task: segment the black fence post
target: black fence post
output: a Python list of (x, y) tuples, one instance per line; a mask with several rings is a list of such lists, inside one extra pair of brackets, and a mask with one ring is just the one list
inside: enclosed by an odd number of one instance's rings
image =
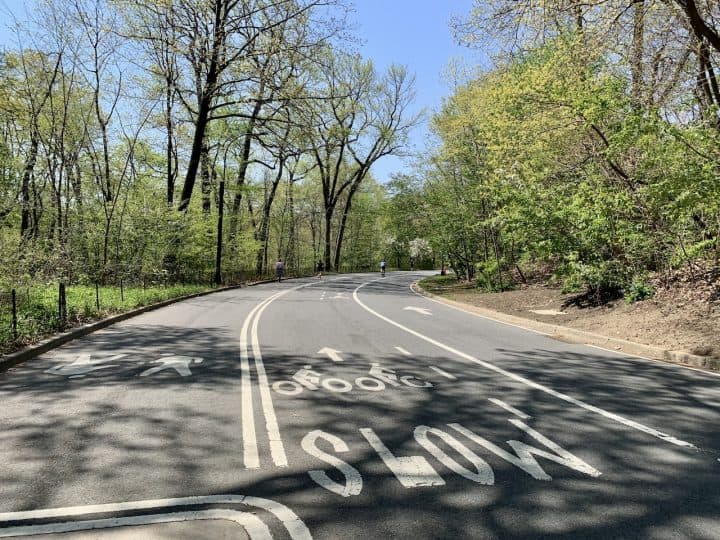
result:
[(95, 283), (96, 295), (96, 306), (97, 310), (100, 310), (99, 288), (99, 286), (97, 282)]
[(67, 319), (66, 288), (64, 283), (60, 281), (59, 288), (58, 308), (59, 310), (59, 329), (62, 330), (65, 328)]
[(11, 293), (12, 307), (12, 324), (13, 336), (14, 340), (18, 340), (17, 321), (17, 309), (16, 290), (12, 289)]
[(120, 282), (120, 288), (121, 302), (124, 302), (124, 291), (123, 284), (123, 280), (121, 277)]

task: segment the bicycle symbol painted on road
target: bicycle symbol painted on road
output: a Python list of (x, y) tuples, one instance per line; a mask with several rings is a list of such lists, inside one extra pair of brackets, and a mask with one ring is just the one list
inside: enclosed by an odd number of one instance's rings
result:
[(378, 363), (373, 363), (367, 376), (356, 377), (352, 382), (338, 377), (326, 377), (317, 371), (313, 371), (311, 365), (306, 365), (292, 376), (292, 380), (283, 380), (275, 382), (272, 386), (273, 390), (281, 395), (294, 396), (299, 395), (305, 390), (316, 391), (322, 388), (333, 393), (346, 393), (351, 391), (355, 388), (366, 391), (373, 392), (383, 391), (388, 387), (401, 387), (426, 388), (433, 387), (432, 383), (411, 375), (398, 376), (395, 370), (383, 367)]

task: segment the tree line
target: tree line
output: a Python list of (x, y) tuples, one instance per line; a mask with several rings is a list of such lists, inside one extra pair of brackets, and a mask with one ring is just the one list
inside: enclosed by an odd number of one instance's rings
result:
[(310, 271), (320, 260), (326, 269), (366, 269), (381, 257), (386, 246), (385, 193), (370, 171), (383, 156), (401, 153), (417, 117), (408, 111), (414, 94), (414, 77), (401, 65), (380, 71), (354, 51), (347, 21), (349, 7), (341, 0), (43, 0), (35, 6), (33, 20), (15, 25), (15, 44), (0, 53), (0, 261), (4, 282), (56, 279), (103, 282), (134, 279), (187, 281), (232, 280), (265, 274), (275, 258), (283, 257), (290, 272)]
[(623, 293), (631, 300), (649, 295), (658, 279), (672, 280), (680, 274), (696, 279), (717, 280), (720, 274), (720, 97), (716, 65), (720, 59), (720, 3), (688, 0), (554, 0), (477, 0), (470, 14), (452, 21), (457, 40), (491, 54), (493, 67), (460, 76), (454, 90), (432, 120), (437, 144), (417, 166), (416, 173), (394, 179), (392, 206), (409, 239), (422, 229), (435, 252), (443, 255), (457, 275), (491, 290), (502, 290), (528, 279), (528, 273), (555, 277), (569, 290), (587, 290), (596, 296)]

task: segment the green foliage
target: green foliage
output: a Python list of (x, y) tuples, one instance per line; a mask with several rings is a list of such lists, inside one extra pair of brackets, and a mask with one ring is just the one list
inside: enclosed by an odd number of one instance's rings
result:
[[(95, 286), (80, 285), (68, 286), (66, 290), (68, 326), (73, 326), (121, 312), (169, 299), (209, 290), (207, 286), (187, 284), (167, 286), (136, 286), (124, 287), (121, 294), (121, 287), (99, 286), (97, 297)], [(30, 343), (57, 330), (60, 322), (59, 318), (58, 299), (59, 292), (57, 282), (42, 286), (29, 286), (16, 289), (18, 321), (18, 336), (15, 340), (12, 331), (12, 308), (10, 291), (6, 289), (0, 290), (0, 351), (8, 351), (18, 344)]]
[(639, 278), (636, 278), (624, 292), (625, 301), (630, 304), (647, 299), (653, 296), (655, 292), (655, 288), (646, 281)]
[(421, 199), (432, 228), (431, 237), (435, 251), (445, 255), (456, 272), (487, 290), (501, 289), (523, 262), (551, 265), (566, 290), (586, 290), (595, 295), (627, 290), (634, 299), (650, 293), (641, 284), (644, 276), (699, 258), (717, 258), (720, 227), (719, 131), (701, 124), (670, 122), (655, 109), (638, 107), (633, 101), (627, 81), (617, 75), (614, 55), (600, 47), (588, 51), (583, 36), (564, 33), (459, 87), (433, 121), (442, 145), (427, 166)]

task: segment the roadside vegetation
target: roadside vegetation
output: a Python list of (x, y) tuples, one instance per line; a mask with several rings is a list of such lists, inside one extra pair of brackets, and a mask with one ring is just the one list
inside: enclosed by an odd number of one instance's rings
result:
[(60, 292), (57, 283), (43, 286), (37, 285), (16, 290), (16, 317), (13, 325), (12, 301), (9, 294), (3, 292), (0, 314), (0, 352), (5, 353), (26, 344), (34, 342), (55, 332), (136, 308), (178, 297), (205, 291), (212, 288), (206, 285), (128, 286), (119, 287), (107, 286), (98, 287), (83, 285), (68, 286), (65, 290), (65, 309), (60, 308)]
[[(89, 287), (116, 288), (122, 283), (204, 286), (242, 282), (271, 274), (279, 257), (290, 274), (309, 275), (322, 263), (325, 272), (375, 270), (381, 258), (395, 269), (448, 268), (462, 281), (485, 291), (506, 291), (527, 283), (546, 282), (577, 293), (592, 305), (621, 298), (633, 303), (677, 287), (699, 291), (695, 301), (716, 304), (720, 298), (720, 113), (718, 4), (688, 0), (614, 0), (587, 3), (574, 0), (477, 0), (472, 10), (451, 23), (456, 39), (486, 56), (483, 66), (449, 69), (452, 93), (430, 119), (434, 136), (408, 173), (375, 179), (373, 165), (387, 156), (407, 155), (408, 134), (422, 119), (410, 112), (416, 84), (405, 66), (391, 66), (382, 72), (354, 51), (346, 0), (223, 1), (49, 0), (30, 8), (29, 19), (12, 22), (16, 45), (0, 52), (0, 313), (7, 314), (10, 291)], [(85, 316), (86, 297), (72, 309)], [(0, 336), (9, 332), (3, 318)]]
[[(402, 199), (413, 203), (395, 205), (398, 222), (422, 220), (432, 247), (459, 278), (488, 291), (504, 291), (524, 282), (547, 281), (600, 302), (622, 297), (631, 303), (651, 297), (655, 291), (691, 281), (706, 293), (703, 303), (720, 299), (720, 100), (715, 65), (720, 59), (720, 42), (715, 22), (719, 14), (717, 4), (647, 0), (585, 3), (572, 1), (497, 0), (475, 2), (473, 12), (453, 23), (458, 39), (485, 52), (494, 44), (492, 68), (458, 76), (454, 92), (432, 119), (438, 143), (416, 175), (398, 180)], [(697, 7), (700, 21), (689, 15)]]

